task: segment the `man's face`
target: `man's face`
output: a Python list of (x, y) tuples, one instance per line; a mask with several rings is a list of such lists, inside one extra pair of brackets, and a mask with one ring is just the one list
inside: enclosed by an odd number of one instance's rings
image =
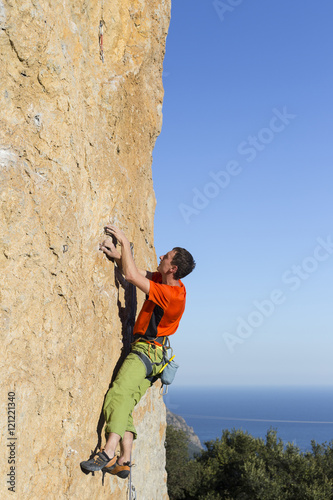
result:
[(171, 263), (176, 253), (176, 251), (175, 250), (171, 250), (164, 255), (160, 256), (160, 263), (157, 268), (157, 269), (160, 273), (165, 274), (169, 273), (170, 271), (173, 272), (175, 271), (175, 266)]

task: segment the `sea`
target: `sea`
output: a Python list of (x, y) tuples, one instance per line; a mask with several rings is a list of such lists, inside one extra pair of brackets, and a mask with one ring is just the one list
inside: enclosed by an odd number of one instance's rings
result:
[(247, 432), (253, 436), (265, 439), (268, 430), (274, 428), (277, 432), (277, 437), (281, 439), (285, 445), (289, 442), (297, 446), (302, 452), (311, 451), (311, 441), (313, 440), (320, 444), (333, 441), (333, 387), (224, 387), (192, 387), (170, 386), (168, 394), (164, 396), (165, 403), (170, 411), (184, 418), (187, 424), (192, 427), (202, 443), (220, 438), (224, 429), (240, 429)]

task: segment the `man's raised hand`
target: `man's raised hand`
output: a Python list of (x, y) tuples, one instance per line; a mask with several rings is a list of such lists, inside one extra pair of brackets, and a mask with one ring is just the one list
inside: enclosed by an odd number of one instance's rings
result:
[(106, 238), (99, 246), (99, 248), (107, 257), (116, 259), (120, 259), (121, 255), (116, 248), (113, 242), (112, 238)]
[(116, 227), (116, 226), (110, 224), (104, 227), (105, 232), (108, 236), (112, 236), (116, 238), (118, 242), (122, 245), (126, 242), (128, 242), (128, 241), (123, 231)]

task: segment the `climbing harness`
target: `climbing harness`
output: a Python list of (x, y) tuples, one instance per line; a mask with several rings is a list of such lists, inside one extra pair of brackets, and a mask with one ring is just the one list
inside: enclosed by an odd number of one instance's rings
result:
[[(148, 349), (148, 355), (140, 351), (134, 349), (131, 351), (139, 357), (145, 366), (146, 370), (146, 378), (154, 383), (157, 379), (161, 379), (161, 384), (160, 395), (166, 395), (168, 391), (168, 387), (173, 381), (179, 365), (175, 363), (174, 358), (173, 351), (170, 345), (169, 338), (167, 337), (156, 337), (162, 341), (162, 345), (158, 342), (156, 340), (152, 342), (148, 340), (140, 338), (132, 343), (132, 346), (139, 342), (144, 342), (157, 349), (163, 349), (163, 354), (162, 361), (158, 363), (152, 361)], [(155, 377), (151, 377), (153, 371), (153, 365), (163, 365)], [(171, 350), (171, 356), (168, 355), (168, 350)]]

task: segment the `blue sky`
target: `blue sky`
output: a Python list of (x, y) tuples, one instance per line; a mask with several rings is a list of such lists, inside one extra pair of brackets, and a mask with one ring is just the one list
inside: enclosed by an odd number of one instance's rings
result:
[(184, 280), (188, 292), (187, 308), (179, 329), (172, 342), (180, 368), (175, 385), (331, 385), (333, 378), (332, 291), (333, 265), (332, 126), (333, 106), (332, 33), (333, 4), (327, 0), (319, 2), (281, 0), (277, 2), (229, 0), (217, 2), (202, 0), (178, 0), (173, 2), (164, 66), (164, 84), (163, 127), (153, 153), (153, 175), (157, 204), (155, 218), (155, 245), (158, 256), (174, 246), (182, 246), (191, 251), (197, 263), (196, 270)]

